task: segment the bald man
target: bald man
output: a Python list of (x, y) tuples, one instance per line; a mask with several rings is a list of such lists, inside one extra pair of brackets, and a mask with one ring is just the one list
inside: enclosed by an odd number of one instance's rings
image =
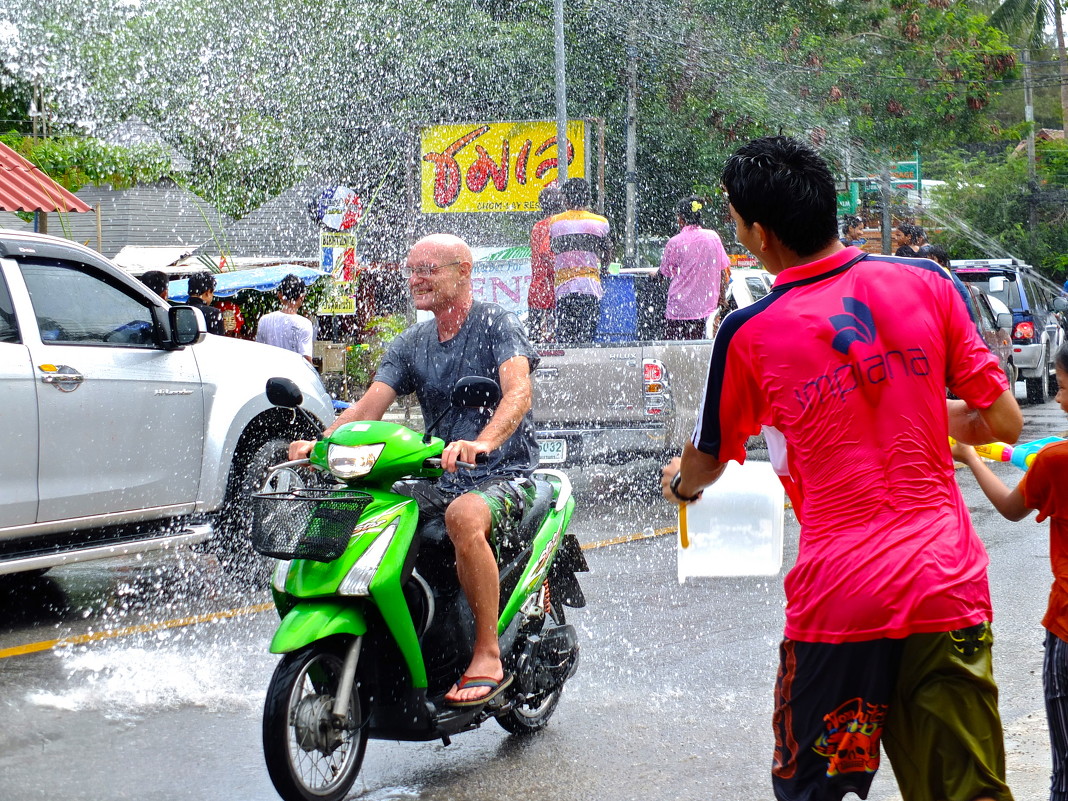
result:
[[(416, 309), (433, 312), (435, 318), (409, 327), (390, 344), (370, 387), (360, 400), (344, 411), (323, 434), (328, 435), (345, 423), (380, 419), (399, 396), (416, 393), (425, 421), (433, 421), (449, 407), (452, 388), (458, 379), (471, 374), (495, 379), (500, 385), (504, 396), (495, 410), (462, 409), (447, 413), (433, 433), (448, 442), (442, 456), (443, 476), (434, 483), (417, 482), (404, 490), (418, 501), (422, 518), (443, 517), (446, 531), (455, 548), (457, 575), (475, 618), (475, 638), (472, 660), (463, 675), (444, 697), (446, 705), (466, 707), (484, 704), (507, 687), (512, 680), (503, 670), (497, 636), (499, 577), (493, 543), (517, 524), (535, 495), (530, 475), (539, 462), (531, 414), (532, 385), (530, 377), (539, 360), (516, 316), (497, 305), (474, 300), (471, 287), (472, 254), (466, 243), (453, 235), (437, 234), (420, 239), (411, 249), (403, 269)], [(289, 446), (290, 459), (306, 458), (313, 443), (299, 440)], [(473, 468), (458, 467), (458, 462), (474, 464), (479, 454), (487, 454), (487, 463)]]

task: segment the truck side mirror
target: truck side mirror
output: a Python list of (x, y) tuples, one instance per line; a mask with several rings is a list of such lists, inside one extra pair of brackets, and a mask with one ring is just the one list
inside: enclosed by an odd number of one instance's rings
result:
[(989, 293), (999, 294), (1005, 291), (1006, 279), (1002, 276), (991, 276), (989, 279)]
[(194, 344), (200, 341), (206, 333), (206, 325), (203, 317), (199, 310), (189, 306), (177, 306), (169, 308), (168, 319), (171, 332), (171, 340), (174, 347), (181, 347)]
[(1062, 296), (1054, 297), (1053, 306), (1054, 311), (1061, 312), (1068, 311), (1068, 299)]
[(1007, 312), (997, 313), (996, 320), (996, 324), (999, 329), (1002, 328), (1011, 331), (1013, 327), (1013, 317), (1011, 313)]

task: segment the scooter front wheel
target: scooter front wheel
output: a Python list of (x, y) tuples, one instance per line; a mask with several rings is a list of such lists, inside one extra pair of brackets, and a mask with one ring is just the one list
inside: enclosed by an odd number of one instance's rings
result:
[(284, 656), (276, 668), (268, 687), (264, 711), (262, 736), (267, 769), (276, 790), (285, 801), (339, 801), (346, 796), (361, 768), (367, 741), (367, 727), (362, 725), (361, 702), (357, 689), (353, 687), (344, 720), (337, 719), (333, 712), (345, 661), (343, 652), (321, 641)]

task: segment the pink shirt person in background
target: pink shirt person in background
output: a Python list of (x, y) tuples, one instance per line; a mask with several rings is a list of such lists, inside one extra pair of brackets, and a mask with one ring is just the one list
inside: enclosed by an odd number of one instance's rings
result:
[(682, 198), (677, 207), (680, 232), (667, 242), (658, 272), (670, 280), (665, 315), (667, 321), (665, 337), (671, 340), (705, 339), (706, 320), (717, 308), (721, 308), (721, 319), (726, 310), (727, 295), (726, 286), (729, 279), (729, 260), (718, 234), (701, 226), (702, 211), (706, 202), (695, 196)]

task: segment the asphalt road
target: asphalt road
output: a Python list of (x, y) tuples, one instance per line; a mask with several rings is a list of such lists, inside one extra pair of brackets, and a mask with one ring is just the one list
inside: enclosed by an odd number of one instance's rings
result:
[[(591, 572), (581, 578), (589, 603), (585, 610), (569, 610), (583, 646), (581, 662), (548, 729), (527, 741), (510, 737), (493, 723), (454, 738), (452, 745), (371, 741), (353, 799), (442, 801), (559, 801), (729, 798), (738, 801), (769, 798), (771, 691), (783, 618), (782, 577), (677, 580), (673, 511), (653, 493), (657, 466), (647, 461), (624, 469), (585, 470), (574, 475), (580, 503), (572, 528), (586, 546)], [(258, 801), (276, 798), (261, 759), (259, 731), (263, 694), (276, 659), (265, 651), (276, 620), (264, 594), (236, 591), (209, 555), (180, 553), (69, 566), (33, 584), (0, 581), (0, 800)], [(1049, 580), (1046, 524), (1006, 522), (990, 510), (968, 474), (961, 481), (977, 527), (990, 552), (995, 611), (996, 661), (1008, 750), (1009, 778), (1019, 800), (1047, 795), (1049, 756), (1041, 694), (1042, 616)], [(1024, 441), (1061, 433), (1068, 425), (1053, 402), (1027, 408)], [(896, 787), (885, 763), (869, 798), (898, 799)], [(784, 572), (796, 555), (797, 525), (788, 511)], [(998, 465), (1006, 481), (1018, 480), (1016, 468)]]

